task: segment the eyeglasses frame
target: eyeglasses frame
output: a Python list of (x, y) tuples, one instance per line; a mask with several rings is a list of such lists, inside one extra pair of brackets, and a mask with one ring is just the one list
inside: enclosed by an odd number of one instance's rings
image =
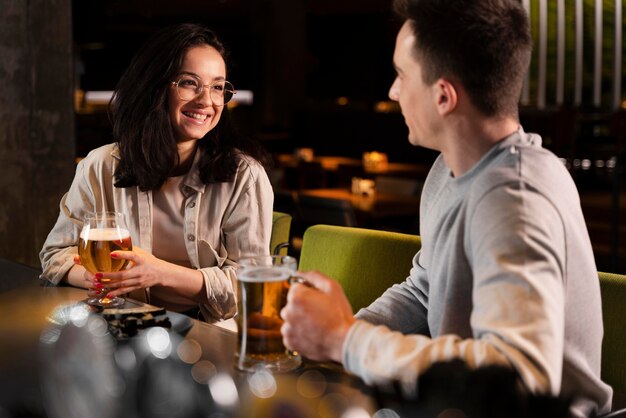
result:
[[(207, 84), (203, 84), (199, 77), (192, 75), (185, 76), (180, 76), (177, 81), (171, 81), (171, 84), (175, 86), (177, 94), (180, 100), (184, 100), (189, 101), (193, 100), (200, 96), (204, 91), (205, 87), (210, 88), (215, 85), (219, 83), (227, 83), (231, 85), (233, 90), (224, 88), (224, 91), (228, 91), (232, 93), (231, 97), (225, 102), (221, 104), (216, 104), (212, 98), (209, 89), (209, 95), (213, 104), (220, 107), (225, 105), (229, 103), (237, 92), (234, 87), (232, 83), (226, 80), (220, 80)], [(179, 84), (185, 77), (193, 78), (199, 81), (198, 91), (194, 97), (190, 99), (186, 99), (181, 97), (180, 89)]]

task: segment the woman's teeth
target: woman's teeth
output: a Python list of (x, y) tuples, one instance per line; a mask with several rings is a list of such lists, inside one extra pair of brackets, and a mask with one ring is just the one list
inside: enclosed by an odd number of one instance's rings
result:
[(192, 118), (200, 121), (204, 121), (207, 117), (207, 115), (205, 114), (201, 114), (189, 112), (181, 112), (185, 115)]

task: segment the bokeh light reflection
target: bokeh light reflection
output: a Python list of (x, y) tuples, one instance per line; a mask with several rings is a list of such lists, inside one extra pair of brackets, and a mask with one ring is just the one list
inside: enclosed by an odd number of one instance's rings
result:
[(114, 357), (117, 365), (123, 370), (128, 371), (132, 371), (136, 367), (137, 361), (136, 355), (134, 350), (129, 346), (122, 346), (114, 353)]
[(276, 395), (277, 385), (276, 381), (274, 377), (269, 371), (265, 370), (258, 370), (250, 375), (248, 378), (248, 382), (251, 391), (256, 397), (265, 399)]
[(337, 393), (330, 393), (323, 397), (320, 401), (318, 407), (318, 413), (320, 417), (325, 418), (335, 418), (342, 415), (340, 414), (347, 409), (349, 405), (349, 401), (344, 395)]
[[(91, 315), (87, 321), (87, 329), (93, 336), (98, 337), (102, 337), (108, 334), (108, 324), (106, 320), (100, 316)], [(75, 325), (76, 323), (74, 320), (73, 322)]]
[[(45, 329), (44, 329), (40, 337), (40, 341), (45, 344), (51, 345), (55, 344), (58, 340), (61, 334), (61, 329), (56, 327), (49, 327)], [(3, 416), (1, 415), (0, 415), (1, 418)]]
[(214, 401), (219, 405), (227, 408), (234, 407), (237, 403), (239, 399), (238, 393), (233, 379), (227, 374), (223, 373), (218, 373), (209, 383), (209, 389)]
[(215, 365), (209, 361), (205, 360), (202, 360), (193, 365), (191, 371), (192, 378), (199, 384), (208, 384), (211, 379), (217, 374), (217, 371)]
[(90, 311), (86, 304), (79, 304), (72, 307), (69, 311), (69, 320), (77, 327), (82, 327), (86, 324), (89, 317)]
[(154, 327), (150, 328), (147, 334), (147, 340), (148, 346), (153, 355), (158, 358), (163, 359), (167, 358), (171, 354), (172, 348), (170, 337), (168, 333), (164, 328), (160, 327)]
[(364, 409), (360, 407), (352, 407), (348, 409), (341, 415), (341, 418), (370, 418), (370, 414)]
[(326, 390), (327, 384), (325, 376), (319, 370), (310, 370), (303, 373), (297, 380), (297, 389), (300, 394), (301, 395), (306, 398), (316, 398), (322, 396)]
[(202, 355), (202, 349), (200, 345), (196, 340), (192, 339), (182, 340), (177, 349), (177, 353), (180, 359), (184, 362), (188, 364), (193, 364), (199, 361)]
[(372, 418), (401, 418), (399, 414), (395, 411), (391, 409), (385, 408), (384, 408), (375, 412), (372, 416)]

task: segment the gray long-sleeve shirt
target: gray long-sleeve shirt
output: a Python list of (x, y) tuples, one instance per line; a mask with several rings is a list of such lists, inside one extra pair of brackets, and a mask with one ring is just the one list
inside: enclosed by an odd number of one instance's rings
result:
[(358, 320), (350, 330), (343, 348), (343, 366), (372, 384), (398, 378), (410, 382), (435, 362), (459, 357), (474, 367), (491, 364), (503, 364), (515, 368), (530, 391), (578, 397), (572, 408), (572, 415), (582, 417), (594, 410), (605, 413), (610, 409), (612, 389), (599, 378), (602, 335), (602, 319), (599, 283), (592, 250), (575, 185), (560, 161), (550, 152), (541, 147), (541, 138), (520, 130), (497, 144), (469, 171), (455, 179), (440, 156), (434, 164), (424, 186), (420, 210), (422, 250), (415, 256), (408, 280), (390, 288), (370, 306), (358, 312)]

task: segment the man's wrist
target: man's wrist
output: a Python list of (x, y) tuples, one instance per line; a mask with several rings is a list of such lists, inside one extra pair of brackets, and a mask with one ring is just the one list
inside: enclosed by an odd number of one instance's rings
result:
[(339, 363), (342, 363), (343, 355), (343, 349), (350, 330), (356, 321), (356, 319), (352, 318), (345, 322), (341, 326), (333, 339), (332, 345), (332, 349), (330, 355), (331, 359)]

